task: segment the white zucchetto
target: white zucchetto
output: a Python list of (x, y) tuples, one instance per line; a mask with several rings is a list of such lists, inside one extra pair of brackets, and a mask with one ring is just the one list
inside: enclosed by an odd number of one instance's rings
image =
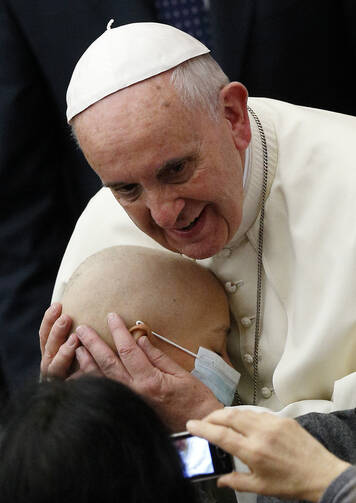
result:
[(147, 22), (127, 24), (111, 29), (112, 20), (108, 25), (108, 29), (88, 47), (79, 60), (73, 72), (67, 91), (67, 118), (68, 122), (75, 116), (96, 102), (117, 91), (171, 69), (185, 61), (209, 52), (208, 48), (192, 36), (169, 25)]

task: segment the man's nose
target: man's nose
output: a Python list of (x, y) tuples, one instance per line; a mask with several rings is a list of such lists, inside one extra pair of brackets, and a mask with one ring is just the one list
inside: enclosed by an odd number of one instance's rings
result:
[(184, 199), (180, 198), (165, 197), (162, 195), (150, 195), (147, 199), (146, 203), (149, 210), (152, 218), (159, 227), (166, 228), (173, 228), (175, 225), (185, 205)]

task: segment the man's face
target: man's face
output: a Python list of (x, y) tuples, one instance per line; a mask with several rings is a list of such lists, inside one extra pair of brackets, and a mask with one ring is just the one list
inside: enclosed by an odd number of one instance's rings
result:
[(240, 225), (242, 214), (242, 199), (243, 151), (238, 150), (235, 144), (230, 120), (222, 113), (216, 121), (212, 120), (207, 113), (195, 110), (186, 110), (168, 80), (168, 75), (164, 74), (118, 92), (100, 101), (78, 116), (75, 123), (76, 134), (87, 160), (106, 186), (110, 187), (115, 197), (138, 227), (164, 247), (198, 259), (209, 257), (218, 252), (233, 236)]

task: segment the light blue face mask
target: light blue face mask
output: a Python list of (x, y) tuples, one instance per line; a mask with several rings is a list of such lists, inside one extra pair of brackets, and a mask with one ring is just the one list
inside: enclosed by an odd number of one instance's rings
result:
[[(207, 386), (214, 394), (218, 400), (226, 406), (230, 406), (232, 404), (237, 386), (240, 378), (240, 373), (232, 367), (220, 356), (214, 352), (203, 347), (199, 347), (198, 354), (194, 353), (185, 348), (153, 331), (151, 331), (152, 334), (169, 344), (187, 353), (195, 358), (195, 365), (191, 373)], [(137, 320), (136, 325), (143, 324)]]
[(214, 352), (203, 347), (199, 347), (198, 354), (196, 355), (195, 366), (191, 373), (205, 384), (214, 394), (219, 401), (228, 407), (232, 404), (236, 390), (241, 374), (232, 367), (220, 356)]

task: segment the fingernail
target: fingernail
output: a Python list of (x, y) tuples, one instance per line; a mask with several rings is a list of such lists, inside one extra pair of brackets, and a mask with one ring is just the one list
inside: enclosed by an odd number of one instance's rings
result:
[(58, 303), (53, 303), (50, 307), (51, 312), (54, 313), (58, 310), (60, 304)]
[(62, 327), (65, 326), (67, 321), (65, 317), (63, 315), (59, 317), (58, 320), (58, 325)]
[(76, 343), (77, 339), (75, 334), (71, 334), (69, 338), (68, 339), (68, 343), (70, 346), (74, 346)]
[(136, 342), (139, 346), (143, 346), (147, 343), (146, 342), (148, 339), (147, 335), (139, 335), (137, 339), (136, 338)]
[(110, 312), (112, 313), (108, 313), (107, 318), (108, 321), (112, 321), (116, 319), (117, 319), (117, 317), (116, 313)]
[(76, 333), (79, 338), (83, 335), (85, 331), (85, 327), (81, 325), (76, 328)]
[(85, 351), (83, 347), (84, 346), (79, 346), (75, 351), (76, 355), (79, 356), (79, 357), (84, 355)]
[(198, 420), (188, 420), (186, 424), (186, 426), (187, 428), (196, 426), (198, 424)]

